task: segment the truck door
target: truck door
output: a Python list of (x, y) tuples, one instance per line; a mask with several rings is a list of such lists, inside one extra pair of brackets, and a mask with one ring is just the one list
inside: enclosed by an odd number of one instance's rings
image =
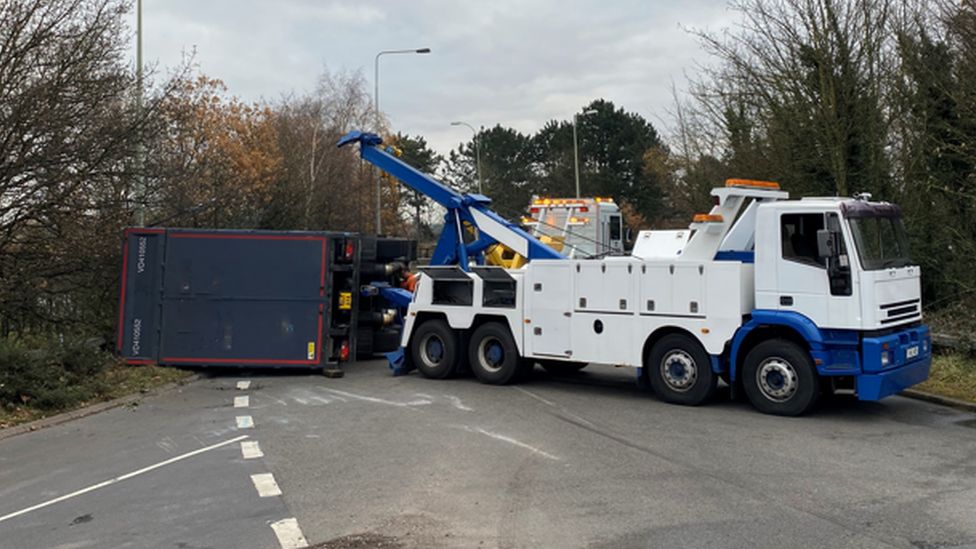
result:
[[(827, 259), (819, 256), (817, 245), (817, 231), (825, 228), (827, 216), (836, 216), (836, 213), (811, 212), (807, 213), (790, 213), (781, 213), (779, 218), (780, 256), (777, 266), (778, 309), (796, 311), (808, 317), (819, 326), (840, 328), (847, 324), (856, 323), (858, 305), (852, 294), (852, 287), (849, 268), (845, 277), (836, 273), (828, 274)], [(839, 242), (846, 259), (843, 238)]]
[(573, 290), (572, 261), (558, 261), (552, 262), (534, 261), (527, 277), (525, 319), (526, 323), (525, 338), (525, 347), (533, 355), (567, 358), (572, 355), (570, 341)]

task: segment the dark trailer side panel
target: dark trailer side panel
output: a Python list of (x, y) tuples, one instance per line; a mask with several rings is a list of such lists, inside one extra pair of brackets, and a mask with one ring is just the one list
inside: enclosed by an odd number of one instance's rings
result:
[[(302, 367), (317, 368), (337, 363), (341, 356), (355, 355), (357, 330), (350, 328), (356, 325), (360, 300), (357, 292), (364, 239), (345, 233), (326, 233), (158, 229), (128, 229), (125, 238), (118, 341), (119, 353), (129, 364), (152, 363), (177, 365)], [(395, 246), (397, 251), (412, 250), (411, 246)], [(374, 242), (368, 242), (367, 252), (377, 249)], [(379, 260), (373, 251), (370, 260)], [(370, 326), (369, 331), (384, 329)]]

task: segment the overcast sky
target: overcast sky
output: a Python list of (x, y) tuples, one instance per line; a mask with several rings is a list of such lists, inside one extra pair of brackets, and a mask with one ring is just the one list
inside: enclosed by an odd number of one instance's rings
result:
[(484, 0), (476, 2), (421, 0), (404, 1), (254, 0), (143, 0), (144, 54), (146, 64), (156, 63), (162, 72), (179, 64), (184, 53), (193, 51), (201, 72), (225, 81), (231, 93), (247, 100), (278, 99), (285, 93), (311, 91), (323, 69), (363, 71), (372, 94), (374, 56), (379, 50), (430, 47), (432, 54), (384, 56), (381, 60), (380, 105), (398, 131), (424, 136), (441, 153), (470, 138), (470, 129), (448, 125), (458, 119), (477, 127), (500, 124), (533, 133), (548, 119), (567, 119), (591, 99), (604, 98), (644, 116), (663, 132), (671, 102), (671, 82), (684, 91), (685, 75), (706, 59), (696, 39), (682, 28), (721, 30), (735, 18), (724, 0), (590, 0), (534, 1)]

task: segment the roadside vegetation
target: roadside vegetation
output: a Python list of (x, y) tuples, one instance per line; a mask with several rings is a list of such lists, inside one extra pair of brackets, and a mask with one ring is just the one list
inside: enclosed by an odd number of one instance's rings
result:
[(159, 385), (180, 380), (190, 375), (188, 371), (172, 368), (162, 368), (154, 366), (129, 367), (121, 364), (110, 354), (100, 349), (95, 341), (62, 342), (27, 342), (8, 338), (0, 341), (0, 428), (30, 421), (86, 405), (148, 390)]
[(961, 300), (950, 305), (938, 308), (932, 313), (927, 313), (925, 320), (934, 334), (939, 334), (942, 338), (942, 349), (937, 345), (929, 380), (915, 388), (926, 392), (976, 403), (976, 317), (966, 305), (965, 301)]
[(951, 352), (937, 352), (934, 356), (929, 379), (915, 388), (918, 390), (943, 396), (976, 403), (976, 356), (967, 353)]

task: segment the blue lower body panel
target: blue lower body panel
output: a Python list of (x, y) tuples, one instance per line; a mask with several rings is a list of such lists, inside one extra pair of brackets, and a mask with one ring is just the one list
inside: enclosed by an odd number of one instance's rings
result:
[(862, 374), (857, 377), (857, 393), (859, 400), (874, 401), (897, 393), (912, 386), (925, 381), (928, 377), (932, 359), (931, 353), (919, 359), (911, 362), (900, 367), (879, 373), (869, 374)]

